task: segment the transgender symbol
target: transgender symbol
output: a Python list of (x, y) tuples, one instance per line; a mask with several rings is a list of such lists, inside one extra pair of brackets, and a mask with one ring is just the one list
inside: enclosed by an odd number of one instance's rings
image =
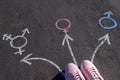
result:
[[(116, 28), (118, 24), (117, 23), (114, 19), (109, 16), (113, 15), (114, 14), (110, 11), (108, 11), (103, 14), (108, 16), (104, 17), (103, 17), (99, 19), (99, 24), (102, 28), (107, 29), (111, 29)], [(111, 26), (104, 26), (102, 23), (103, 19), (104, 21), (106, 19), (111, 20), (114, 24)]]
[[(13, 49), (14, 48), (19, 50), (13, 54), (18, 54), (22, 55), (22, 53), (26, 50), (22, 50), (23, 47), (25, 47), (28, 41), (26, 37), (25, 36), (26, 33), (30, 34), (29, 30), (26, 28), (25, 29), (21, 31), (23, 32), (22, 35), (18, 35), (12, 38), (12, 34), (8, 35), (7, 33), (3, 35), (3, 40), (10, 40), (10, 45)], [(15, 40), (19, 39), (17, 40), (21, 39), (19, 40), (24, 40), (24, 44), (22, 41), (21, 43), (23, 43), (19, 45), (19, 46), (14, 44), (15, 42)]]

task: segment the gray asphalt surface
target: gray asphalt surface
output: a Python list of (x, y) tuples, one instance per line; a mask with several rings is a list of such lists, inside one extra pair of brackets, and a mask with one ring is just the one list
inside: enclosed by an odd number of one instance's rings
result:
[[(78, 64), (79, 65), (81, 64), (82, 60), (86, 59), (91, 60), (92, 54), (97, 46), (100, 44), (99, 38), (103, 36), (107, 33), (110, 35), (110, 39), (111, 45), (109, 45), (105, 43), (101, 46), (96, 55), (94, 62), (95, 65), (98, 69), (105, 80), (119, 80), (120, 78), (120, 42), (120, 18), (120, 4), (119, 6), (120, 1), (118, 0), (0, 0), (0, 80), (64, 80), (63, 76), (60, 73), (55, 67), (50, 64), (40, 60), (31, 60), (32, 65), (29, 65), (25, 63), (21, 63), (20, 60), (24, 58), (26, 56), (31, 53), (34, 55), (30, 56), (31, 57), (42, 57), (50, 60), (56, 63), (63, 71), (64, 73), (65, 66), (68, 62), (73, 62), (66, 42), (64, 48), (61, 44), (65, 34), (61, 31), (55, 28), (55, 21), (61, 18), (66, 18), (70, 20), (72, 25), (71, 26), (68, 33), (74, 40), (69, 42), (71, 43), (70, 44)], [(30, 32), (30, 34), (25, 34), (25, 38), (26, 37), (28, 41), (27, 45), (23, 48), (25, 51), (22, 55), (16, 54), (16, 55), (13, 53), (19, 50), (17, 49), (12, 48), (9, 44), (10, 40), (2, 40), (4, 33), (11, 34), (13, 39), (16, 35), (21, 35), (24, 28), (28, 28)], [(107, 30), (103, 28), (98, 24), (98, 20), (102, 17), (103, 17), (106, 11), (112, 11), (114, 15), (110, 16), (118, 23), (117, 27), (113, 29)], [(15, 45), (19, 46), (25, 42), (24, 39), (19, 39), (15, 41), (14, 42)], [(110, 20), (106, 20), (102, 23), (109, 26), (114, 24)], [(66, 24), (61, 23), (60, 25), (65, 26)]]

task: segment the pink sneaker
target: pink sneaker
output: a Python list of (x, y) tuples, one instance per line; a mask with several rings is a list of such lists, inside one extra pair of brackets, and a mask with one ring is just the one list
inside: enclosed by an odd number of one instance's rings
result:
[(93, 63), (88, 60), (83, 60), (83, 62), (81, 64), (81, 70), (86, 78), (88, 80), (104, 80), (97, 69), (94, 65)]
[(65, 74), (66, 80), (85, 80), (85, 79), (78, 67), (74, 64), (73, 63), (69, 63), (69, 65), (68, 63), (65, 69)]

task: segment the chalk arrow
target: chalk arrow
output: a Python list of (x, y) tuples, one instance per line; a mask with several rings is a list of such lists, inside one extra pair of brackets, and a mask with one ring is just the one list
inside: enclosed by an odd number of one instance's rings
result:
[(95, 56), (100, 47), (106, 42), (109, 44), (107, 45), (111, 45), (111, 43), (109, 39), (109, 34), (108, 33), (104, 36), (103, 36), (97, 40), (102, 42), (98, 45), (93, 53), (91, 60), (92, 63), (93, 61)]
[(73, 41), (73, 39), (67, 34), (66, 34), (62, 42), (62, 46), (66, 45), (65, 44), (65, 40), (67, 44), (71, 55), (74, 62), (78, 67), (78, 65), (76, 59), (73, 53), (72, 49), (70, 45), (69, 40)]
[(29, 54), (19, 62), (23, 62), (30, 65), (33, 64), (28, 60), (32, 58), (28, 58), (33, 55), (31, 54)]
[(19, 62), (21, 62), (25, 63), (29, 65), (33, 64), (29, 61), (35, 60), (39, 60), (49, 63), (55, 67), (60, 73), (61, 71), (61, 73), (64, 77), (64, 74), (58, 65), (52, 61), (44, 58), (38, 57), (34, 57), (30, 58), (31, 55), (32, 57), (32, 54), (33, 53), (29, 54), (24, 58)]
[(74, 40), (67, 34), (66, 34), (62, 42), (62, 46), (64, 46), (66, 40), (67, 44), (68, 44), (70, 39), (72, 41)]
[(26, 28), (22, 30), (23, 34), (22, 35), (23, 37), (26, 33), (30, 34), (29, 30), (27, 29), (29, 28)]
[(111, 45), (110, 39), (109, 38), (109, 34), (107, 33), (106, 35), (98, 39), (99, 41), (102, 40), (102, 42), (106, 42), (106, 40), (108, 44)]
[(108, 11), (103, 14), (106, 15), (109, 17), (111, 17), (109, 16), (114, 14), (110, 11)]

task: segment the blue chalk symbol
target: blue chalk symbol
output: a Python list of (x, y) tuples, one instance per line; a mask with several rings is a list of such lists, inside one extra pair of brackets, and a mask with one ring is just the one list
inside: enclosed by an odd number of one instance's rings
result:
[[(7, 34), (6, 32), (3, 36), (3, 40), (10, 40), (10, 45), (13, 49), (14, 48), (19, 50), (13, 54), (18, 54), (22, 55), (22, 53), (26, 50), (21, 49), (24, 47), (25, 47), (28, 41), (26, 37), (25, 36), (26, 33), (30, 34), (29, 30), (26, 28), (25, 29), (21, 31), (23, 32), (22, 35), (18, 35), (12, 38), (12, 34)], [(23, 39), (24, 41), (24, 43), (18, 46), (15, 45), (14, 42), (16, 39)]]
[[(99, 24), (102, 28), (107, 29), (111, 29), (116, 28), (118, 24), (117, 23), (112, 17), (111, 19), (111, 15), (112, 15), (114, 14), (110, 11), (108, 11), (103, 14), (108, 16), (104, 17), (103, 17), (99, 19)], [(102, 20), (103, 20), (106, 19), (110, 20), (115, 24), (112, 26), (105, 26), (102, 24)]]

